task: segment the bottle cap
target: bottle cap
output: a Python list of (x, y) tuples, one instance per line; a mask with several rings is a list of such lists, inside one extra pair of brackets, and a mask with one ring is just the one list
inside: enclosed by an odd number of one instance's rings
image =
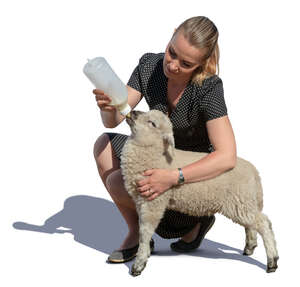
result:
[(126, 116), (129, 112), (130, 114), (131, 108), (127, 103), (126, 105), (124, 108), (123, 107), (121, 111), (120, 109), (120, 113), (124, 116)]

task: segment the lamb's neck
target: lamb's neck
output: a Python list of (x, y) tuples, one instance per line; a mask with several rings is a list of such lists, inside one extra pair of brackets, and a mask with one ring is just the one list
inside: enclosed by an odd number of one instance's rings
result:
[(134, 149), (135, 149), (139, 156), (139, 158), (146, 158), (150, 161), (153, 161), (161, 158), (164, 152), (164, 149), (159, 147), (160, 146), (143, 146), (132, 142), (133, 148)]
[[(134, 142), (135, 141), (131, 141), (127, 143), (127, 147), (130, 152), (130, 157), (134, 156), (134, 160), (139, 162), (141, 167), (142, 165), (144, 169), (157, 168), (163, 168), (167, 166), (167, 160), (165, 154), (164, 148), (156, 145), (157, 146), (146, 146), (140, 145)], [(125, 155), (124, 159), (129, 165), (128, 158), (127, 160)], [(131, 158), (130, 162), (134, 164)]]

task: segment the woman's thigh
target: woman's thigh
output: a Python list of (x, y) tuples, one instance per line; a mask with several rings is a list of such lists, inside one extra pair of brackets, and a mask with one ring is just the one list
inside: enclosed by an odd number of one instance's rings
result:
[(99, 173), (102, 179), (104, 184), (106, 185), (106, 179), (110, 173), (111, 174), (114, 171), (120, 169), (120, 160), (116, 157), (109, 137), (108, 134), (104, 133), (98, 137), (94, 145), (94, 149), (93, 151)]

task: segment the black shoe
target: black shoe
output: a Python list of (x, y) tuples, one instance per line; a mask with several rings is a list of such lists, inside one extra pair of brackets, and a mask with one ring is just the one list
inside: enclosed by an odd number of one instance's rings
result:
[(210, 229), (213, 225), (215, 221), (215, 215), (208, 217), (207, 216), (207, 220), (203, 220), (200, 224), (200, 228), (197, 236), (193, 241), (188, 243), (182, 240), (181, 239), (176, 242), (172, 242), (170, 246), (172, 250), (177, 252), (184, 253), (192, 251), (198, 248), (200, 245), (206, 234)]
[[(123, 263), (132, 260), (136, 255), (138, 250), (139, 244), (137, 244), (137, 245), (131, 248), (120, 250), (116, 250), (108, 257), (107, 261), (111, 263)], [(150, 246), (151, 254), (154, 250), (154, 241), (151, 237)]]

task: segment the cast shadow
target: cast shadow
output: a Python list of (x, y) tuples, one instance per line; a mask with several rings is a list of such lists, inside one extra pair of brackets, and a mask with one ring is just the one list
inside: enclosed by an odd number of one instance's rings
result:
[[(108, 255), (120, 245), (127, 233), (127, 226), (115, 204), (110, 201), (100, 198), (82, 195), (78, 195), (69, 198), (65, 200), (63, 209), (47, 219), (43, 225), (35, 225), (23, 222), (16, 222), (12, 224), (15, 229), (48, 233), (50, 234), (59, 233), (72, 233), (75, 241), (102, 252)], [(255, 265), (265, 270), (266, 265), (250, 257), (242, 255), (243, 251), (208, 239), (204, 239), (199, 249), (189, 255), (207, 258), (237, 260), (250, 264)], [(151, 256), (178, 256), (178, 253), (171, 251), (169, 246), (171, 242), (176, 241), (176, 239), (169, 240), (161, 238), (155, 233), (153, 237), (155, 244), (155, 253)], [(125, 263), (129, 270), (134, 261)]]

